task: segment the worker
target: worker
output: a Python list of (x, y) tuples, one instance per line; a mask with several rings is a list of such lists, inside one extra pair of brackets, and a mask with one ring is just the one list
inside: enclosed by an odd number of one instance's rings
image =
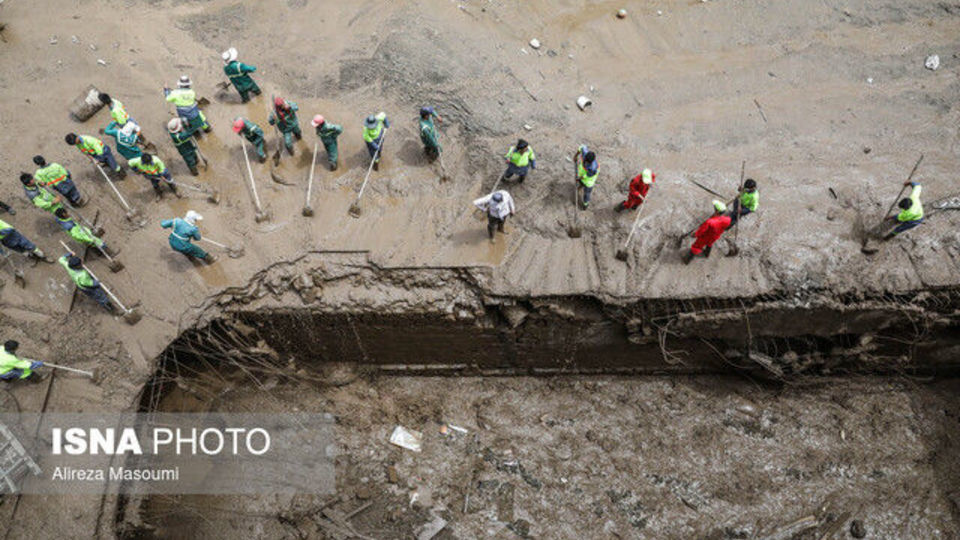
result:
[(579, 182), (578, 189), (582, 189), (582, 205), (584, 209), (588, 209), (590, 203), (591, 195), (597, 180), (598, 174), (598, 165), (595, 153), (589, 150), (586, 145), (581, 145), (574, 158), (577, 165), (577, 181)]
[(433, 119), (436, 119), (436, 124), (442, 124), (442, 118), (434, 111), (433, 107), (426, 106), (420, 109), (420, 117), (419, 124), (421, 140), (424, 146), (424, 150), (428, 158), (432, 161), (437, 159), (442, 151), (438, 138), (438, 131)]
[(72, 180), (71, 175), (64, 167), (57, 163), (48, 164), (43, 156), (38, 155), (33, 157), (33, 161), (39, 168), (35, 171), (34, 176), (37, 183), (43, 187), (51, 187), (62, 195), (72, 204), (79, 207), (84, 206), (88, 200), (82, 196)]
[(517, 143), (509, 149), (505, 157), (507, 164), (507, 168), (500, 180), (509, 180), (514, 174), (518, 175), (518, 183), (523, 183), (528, 173), (529, 169), (536, 169), (536, 156), (529, 144), (523, 139), (518, 139)]
[(224, 64), (224, 71), (227, 76), (240, 95), (242, 102), (248, 102), (250, 92), (260, 96), (261, 90), (248, 73), (256, 72), (256, 67), (247, 65), (238, 61), (238, 50), (232, 47), (225, 51), (221, 54)]
[(45, 253), (11, 225), (0, 219), (0, 244), (14, 251), (39, 260), (46, 260)]
[(923, 223), (923, 219), (924, 213), (922, 204), (920, 200), (921, 186), (919, 182), (908, 181), (903, 184), (906, 186), (913, 186), (909, 197), (901, 199), (898, 204), (900, 212), (894, 216), (889, 217), (886, 219), (897, 224), (890, 232), (883, 237), (884, 241), (890, 240), (899, 234), (918, 226)]
[(208, 133), (211, 131), (211, 127), (207, 121), (197, 102), (196, 93), (192, 88), (192, 82), (188, 75), (182, 75), (178, 81), (178, 87), (175, 91), (165, 86), (163, 90), (167, 102), (173, 103), (176, 106), (177, 116), (185, 120), (187, 124), (186, 129), (190, 135), (202, 135), (200, 131)]
[(684, 254), (683, 259), (683, 264), (688, 264), (694, 256), (703, 253), (705, 257), (709, 257), (713, 245), (731, 225), (731, 218), (725, 214), (727, 210), (726, 205), (722, 202), (718, 200), (713, 200), (714, 214), (709, 218), (694, 231), (691, 236), (696, 239), (689, 251)]
[(288, 152), (292, 155), (294, 154), (293, 137), (300, 141), (302, 134), (297, 115), (298, 105), (294, 102), (287, 101), (280, 97), (275, 97), (272, 111), (268, 116), (268, 121), (270, 125), (277, 125), (283, 137), (285, 146)]
[(114, 137), (117, 145), (118, 153), (128, 160), (139, 158), (143, 153), (138, 144), (141, 129), (133, 120), (128, 120), (125, 124), (121, 125), (115, 122), (111, 122), (104, 130), (104, 135), (109, 135)]
[(335, 171), (338, 166), (338, 154), (337, 137), (343, 133), (342, 126), (327, 122), (322, 115), (317, 114), (312, 119), (311, 124), (315, 129), (317, 134), (324, 146), (327, 154), (330, 170)]
[(368, 116), (364, 122), (362, 135), (369, 153), (373, 160), (373, 170), (379, 170), (379, 165), (382, 154), (382, 146), (385, 135), (384, 128), (389, 128), (390, 126), (386, 113), (381, 111), (377, 114)]
[(118, 253), (109, 247), (103, 240), (98, 237), (87, 227), (78, 223), (71, 217), (66, 209), (62, 207), (53, 212), (59, 226), (68, 233), (71, 238), (82, 245), (96, 248), (109, 256), (114, 256)]
[(180, 117), (170, 119), (167, 125), (167, 128), (172, 141), (183, 159), (188, 166), (190, 171), (193, 176), (199, 175), (198, 166), (198, 149), (190, 131), (184, 130), (183, 121)]
[(93, 160), (98, 164), (115, 173), (121, 178), (125, 177), (126, 172), (117, 162), (110, 147), (98, 139), (89, 135), (78, 135), (74, 133), (68, 133), (65, 137), (65, 141), (68, 145), (77, 147), (79, 151)]
[(256, 124), (248, 120), (241, 117), (236, 117), (233, 123), (233, 132), (246, 138), (255, 148), (260, 162), (263, 163), (268, 159), (265, 150), (264, 134), (262, 129)]
[(114, 123), (121, 127), (125, 125), (131, 119), (124, 106), (119, 100), (114, 99), (109, 95), (105, 93), (101, 93), (98, 95), (100, 102), (109, 107), (113, 124)]
[(59, 194), (55, 195), (48, 190), (39, 186), (35, 181), (33, 176), (23, 171), (20, 176), (20, 180), (23, 185), (25, 194), (32, 204), (38, 208), (47, 212), (54, 213), (57, 209), (62, 207), (62, 199)]
[(3, 343), (3, 348), (0, 352), (0, 379), (5, 380), (22, 380), (27, 379), (31, 381), (37, 381), (43, 379), (42, 374), (34, 371), (43, 366), (43, 362), (27, 360), (18, 358), (15, 354), (19, 347), (19, 342), (12, 340), (8, 340)]
[(495, 244), (495, 232), (498, 231), (505, 234), (504, 225), (507, 218), (515, 214), (515, 207), (513, 198), (506, 190), (499, 190), (474, 201), (474, 205), (486, 214), (488, 219), (487, 229), (490, 242)]
[(644, 201), (651, 187), (655, 181), (655, 174), (648, 168), (644, 168), (642, 172), (631, 180), (628, 190), (629, 190), (627, 199), (616, 206), (615, 209), (618, 213), (624, 210), (630, 210), (638, 208)]
[(12, 215), (15, 215), (16, 213), (15, 209), (14, 209), (6, 203), (2, 201), (0, 201), (0, 209)]
[(191, 240), (201, 241), (201, 236), (196, 222), (203, 220), (203, 216), (192, 210), (189, 210), (183, 219), (179, 218), (168, 219), (161, 222), (161, 228), (171, 228), (172, 231), (168, 238), (169, 244), (171, 248), (188, 256), (202, 260), (208, 264), (212, 264), (217, 259), (214, 255), (205, 251), (192, 243)]
[(739, 196), (733, 202), (733, 207), (729, 213), (731, 220), (731, 227), (737, 224), (739, 218), (756, 211), (759, 203), (759, 193), (757, 189), (757, 182), (753, 179), (746, 179), (743, 185), (743, 190)]
[(141, 157), (133, 159), (128, 162), (132, 170), (146, 177), (151, 183), (155, 191), (157, 200), (161, 199), (163, 195), (160, 181), (164, 181), (172, 192), (178, 197), (180, 197), (171, 174), (164, 163), (158, 156), (154, 156), (148, 153), (144, 153)]
[(58, 261), (66, 270), (71, 279), (81, 292), (95, 301), (112, 314), (117, 310), (111, 302), (99, 281), (94, 278), (84, 267), (80, 258), (73, 253), (67, 253), (59, 258)]

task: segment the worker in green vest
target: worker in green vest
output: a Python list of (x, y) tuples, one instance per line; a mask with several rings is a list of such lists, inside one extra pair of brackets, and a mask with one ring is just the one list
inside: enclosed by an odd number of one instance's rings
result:
[(300, 141), (302, 134), (297, 115), (298, 105), (294, 102), (287, 101), (280, 97), (275, 97), (274, 102), (273, 109), (267, 118), (270, 125), (277, 125), (283, 137), (285, 146), (290, 155), (294, 155), (293, 137)]
[(257, 153), (258, 158), (261, 163), (266, 162), (267, 158), (265, 147), (264, 132), (258, 125), (242, 117), (236, 117), (233, 123), (233, 132), (247, 139), (254, 147)]
[(15, 354), (19, 347), (19, 342), (12, 340), (6, 340), (0, 353), (0, 380), (21, 380), (28, 379), (32, 381), (42, 380), (43, 376), (35, 370), (43, 366), (43, 362), (21, 359)]
[(900, 212), (894, 216), (889, 217), (886, 219), (897, 224), (896, 227), (883, 237), (883, 240), (890, 240), (901, 233), (918, 226), (923, 223), (924, 212), (922, 204), (920, 200), (921, 188), (921, 183), (909, 181), (903, 185), (912, 187), (909, 197), (901, 199), (898, 204)]
[(20, 176), (20, 180), (23, 185), (25, 194), (32, 204), (38, 208), (47, 212), (54, 213), (57, 209), (62, 207), (62, 199), (60, 195), (55, 195), (48, 190), (38, 185), (30, 173), (22, 172)]
[(729, 216), (731, 217), (731, 228), (735, 225), (741, 217), (756, 211), (759, 204), (759, 195), (756, 180), (749, 178), (744, 181), (742, 193), (734, 200)]
[(116, 309), (101, 285), (83, 266), (81, 259), (73, 253), (67, 253), (59, 258), (58, 261), (64, 268), (73, 282), (81, 292), (95, 301), (112, 314), (116, 313)]
[(327, 122), (322, 115), (317, 114), (312, 119), (311, 124), (315, 129), (317, 134), (324, 146), (327, 153), (329, 166), (331, 171), (335, 171), (338, 167), (338, 150), (337, 139), (343, 132), (342, 126)]
[(199, 175), (197, 146), (191, 133), (183, 128), (183, 120), (178, 117), (170, 120), (167, 125), (168, 131), (172, 141), (180, 155), (188, 166), (191, 174), (195, 176)]
[(66, 209), (62, 207), (55, 211), (54, 215), (59, 226), (74, 240), (82, 245), (95, 248), (105, 253), (109, 256), (114, 256), (118, 253), (109, 247), (103, 240), (93, 234), (91, 230), (85, 226), (78, 223), (71, 217)]
[(33, 161), (39, 168), (35, 171), (34, 176), (37, 183), (42, 187), (54, 189), (66, 198), (72, 205), (80, 207), (84, 206), (88, 200), (82, 196), (72, 180), (70, 172), (61, 165), (57, 163), (52, 163), (48, 164), (43, 156), (38, 155), (33, 157)]
[(185, 130), (194, 135), (201, 136), (200, 130), (207, 133), (211, 131), (211, 127), (199, 107), (196, 96), (196, 92), (192, 88), (192, 82), (188, 75), (182, 75), (178, 82), (178, 87), (175, 91), (165, 86), (163, 90), (167, 102), (171, 102), (175, 105), (178, 117), (182, 118), (186, 123)]
[(518, 175), (518, 183), (523, 183), (528, 173), (528, 169), (536, 169), (536, 157), (534, 152), (525, 139), (518, 139), (516, 145), (510, 147), (505, 156), (507, 167), (500, 180), (509, 180), (514, 174)]
[(231, 47), (221, 55), (224, 62), (224, 72), (228, 76), (230, 81), (239, 93), (243, 103), (249, 102), (249, 93), (251, 92), (257, 95), (261, 95), (261, 90), (250, 76), (249, 73), (256, 72), (256, 67), (244, 64), (238, 61), (238, 52), (236, 48)]
[(146, 177), (151, 183), (156, 194), (157, 201), (162, 199), (163, 193), (160, 182), (164, 182), (177, 197), (180, 197), (171, 174), (164, 163), (158, 156), (154, 156), (148, 153), (144, 153), (141, 157), (130, 160), (128, 163), (133, 171)]
[(382, 157), (382, 147), (385, 130), (390, 127), (389, 121), (385, 112), (381, 112), (375, 115), (371, 115), (366, 118), (364, 122), (362, 135), (371, 158), (374, 159), (373, 166), (373, 170), (379, 170), (379, 164)]
[(11, 225), (0, 219), (0, 245), (27, 256), (33, 257), (38, 260), (45, 260), (45, 255), (39, 248)]
[(597, 180), (598, 174), (598, 165), (595, 153), (589, 150), (586, 145), (581, 145), (574, 158), (577, 165), (577, 181), (579, 182), (578, 189), (582, 190), (582, 203), (583, 209), (588, 209), (590, 203), (591, 195)]
[(192, 243), (192, 240), (201, 241), (201, 235), (196, 222), (203, 220), (203, 216), (190, 209), (183, 218), (166, 219), (161, 222), (161, 227), (173, 229), (167, 240), (171, 248), (190, 257), (198, 259), (210, 265), (217, 260), (215, 256)]
[(140, 128), (133, 120), (128, 120), (125, 124), (121, 125), (115, 122), (111, 122), (104, 130), (104, 135), (114, 136), (117, 146), (118, 153), (128, 160), (140, 157), (143, 153), (138, 144), (140, 132)]
[(437, 124), (442, 124), (442, 118), (434, 111), (433, 107), (428, 106), (420, 108), (420, 116), (419, 125), (421, 142), (423, 143), (425, 153), (432, 162), (437, 159), (442, 151), (442, 147), (438, 139), (438, 132), (434, 120), (435, 118)]
[(119, 126), (123, 126), (131, 119), (124, 106), (119, 100), (113, 99), (109, 94), (101, 93), (98, 95), (100, 102), (109, 107), (112, 120), (115, 123)]
[(101, 140), (89, 135), (78, 135), (74, 133), (68, 133), (65, 137), (65, 141), (68, 145), (74, 146), (82, 153), (87, 156), (100, 166), (105, 167), (107, 171), (111, 171), (123, 178), (126, 174), (125, 170), (118, 164), (109, 146), (103, 143)]

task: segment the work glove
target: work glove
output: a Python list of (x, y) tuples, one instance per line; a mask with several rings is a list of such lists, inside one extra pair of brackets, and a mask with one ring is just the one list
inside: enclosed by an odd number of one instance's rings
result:
[(29, 370), (36, 370), (36, 369), (41, 367), (44, 365), (42, 361), (32, 361)]

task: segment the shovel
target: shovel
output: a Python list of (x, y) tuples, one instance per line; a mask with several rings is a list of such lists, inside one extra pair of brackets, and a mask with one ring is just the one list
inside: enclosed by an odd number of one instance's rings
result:
[[(84, 370), (47, 362), (43, 362), (43, 366), (79, 374), (89, 377), (94, 383), (99, 383), (101, 379), (100, 369), (96, 368), (92, 371)], [(25, 360), (32, 362), (36, 360), (26, 359)]]
[[(891, 204), (881, 220), (864, 240), (861, 249), (864, 254), (873, 254), (879, 251), (879, 246), (874, 242), (870, 242), (871, 238), (879, 235), (887, 218), (902, 197), (906, 190), (909, 186), (905, 184), (901, 189), (897, 196)], [(911, 181), (925, 155), (921, 154), (910, 173), (906, 181), (907, 182)]]
[[(89, 273), (91, 277), (100, 283), (100, 285), (108, 295), (124, 312), (123, 317), (128, 324), (133, 325), (137, 323), (142, 318), (142, 314), (134, 307), (131, 309), (126, 308), (123, 304), (105, 284), (85, 265), (81, 263), (82, 267)], [(75, 255), (73, 251), (62, 241), (59, 243), (70, 253)]]
[(10, 266), (14, 276), (15, 281), (20, 288), (25, 288), (26, 284), (25, 277), (23, 271), (18, 266), (10, 257), (8, 253), (0, 247), (0, 254), (2, 254), (5, 260)]
[(637, 215), (633, 223), (629, 234), (626, 241), (621, 249), (616, 252), (615, 258), (624, 262), (626, 262), (628, 257), (627, 249), (631, 242), (633, 236), (636, 231), (639, 221), (643, 211), (646, 206), (646, 198), (643, 197), (640, 208), (637, 212)]
[[(91, 158), (91, 161), (104, 178), (119, 200), (126, 211), (125, 217), (129, 221), (134, 222), (139, 216), (139, 210), (135, 208), (131, 208), (116, 186), (112, 181), (107, 174), (99, 164)], [(138, 227), (143, 227), (146, 223), (145, 220), (138, 223)]]
[[(737, 197), (733, 206), (737, 213), (739, 214), (740, 210), (739, 206), (740, 202), (740, 198), (743, 194), (743, 187), (745, 171), (745, 160), (744, 160), (741, 167), (740, 184), (739, 182)], [(737, 227), (734, 233), (734, 239), (730, 248), (730, 249), (725, 256), (732, 257), (739, 254), (739, 249), (737, 243), (739, 232), (739, 227)], [(737, 224), (739, 224), (739, 215), (738, 216)]]
[(577, 164), (576, 160), (579, 155), (579, 150), (574, 159), (575, 174), (574, 193), (574, 216), (569, 226), (568, 224), (567, 231), (568, 237), (573, 238), (580, 238), (582, 234), (579, 224), (579, 180), (577, 174)]
[(201, 151), (199, 145), (195, 143), (196, 152), (203, 162), (204, 170), (208, 170), (209, 165), (207, 160)]
[(104, 250), (98, 247), (96, 249), (107, 259), (108, 263), (108, 268), (114, 273), (118, 272), (124, 269), (123, 263), (113, 258)]
[(313, 182), (315, 167), (318, 151), (318, 142), (315, 143), (311, 165), (309, 174), (304, 206), (302, 210), (302, 215), (306, 217), (310, 217), (314, 215), (314, 212), (310, 203), (311, 199), (312, 182)]
[[(103, 228), (96, 225), (82, 215), (73, 204), (72, 205), (65, 197), (61, 200), (66, 206), (70, 208), (72, 213), (77, 216), (80, 220), (90, 231), (94, 236), (101, 237), (105, 232)], [(45, 191), (49, 194), (45, 187), (40, 187)]]
[(274, 112), (271, 108), (275, 102), (275, 96), (271, 96), (270, 106), (268, 104), (268, 120), (270, 114), (273, 113), (276, 121), (274, 124), (275, 129), (278, 139), (277, 149), (272, 157), (274, 166), (279, 166), (281, 155), (284, 144), (283, 138), (279, 129), (279, 115)]
[(258, 223), (269, 219), (269, 215), (263, 211), (257, 192), (253, 175), (245, 142), (241, 139), (241, 144), (252, 190), (256, 210), (255, 221)]
[(227, 251), (229, 257), (234, 258), (239, 258), (245, 256), (245, 250), (243, 246), (235, 247), (228, 246), (219, 242), (203, 237), (200, 239), (211, 244)]
[(385, 130), (380, 140), (380, 144), (377, 149), (371, 161), (367, 172), (356, 200), (350, 207), (347, 212), (352, 216), (350, 217), (359, 218), (361, 213), (360, 201), (363, 195), (365, 187), (375, 164), (379, 156), (387, 134)]
[(171, 182), (167, 182), (174, 185), (174, 186), (181, 187), (207, 195), (207, 201), (215, 205), (220, 203), (220, 194), (218, 190), (206, 189), (198, 185), (181, 183), (175, 181)]

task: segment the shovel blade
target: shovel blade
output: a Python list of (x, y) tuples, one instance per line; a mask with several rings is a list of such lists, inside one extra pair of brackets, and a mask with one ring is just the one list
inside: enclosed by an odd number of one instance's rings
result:
[(142, 318), (142, 314), (138, 308), (134, 308), (124, 313), (123, 317), (124, 321), (128, 324), (133, 325), (137, 324)]
[(230, 258), (242, 258), (245, 254), (245, 250), (241, 247), (239, 248), (228, 248), (227, 253)]
[(269, 220), (269, 214), (261, 211), (258, 211), (255, 215), (255, 221), (258, 223), (268, 220)]
[(213, 191), (213, 192), (209, 194), (207, 200), (211, 203), (217, 205), (219, 204), (220, 200), (220, 192), (218, 191)]
[(306, 217), (312, 217), (314, 214), (314, 210), (309, 206), (304, 206), (302, 210), (302, 215)]
[(362, 212), (360, 207), (359, 204), (355, 203), (349, 208), (348, 212), (351, 217), (358, 218), (360, 217)]
[(125, 267), (122, 262), (115, 260), (109, 264), (109, 268), (111, 272), (116, 273), (122, 271)]
[(568, 237), (573, 238), (579, 238), (583, 235), (582, 234), (581, 230), (577, 227), (573, 226), (568, 226), (567, 231)]
[(624, 250), (620, 249), (622, 250), (617, 250), (615, 257), (618, 260), (626, 262), (628, 258), (628, 253)]

